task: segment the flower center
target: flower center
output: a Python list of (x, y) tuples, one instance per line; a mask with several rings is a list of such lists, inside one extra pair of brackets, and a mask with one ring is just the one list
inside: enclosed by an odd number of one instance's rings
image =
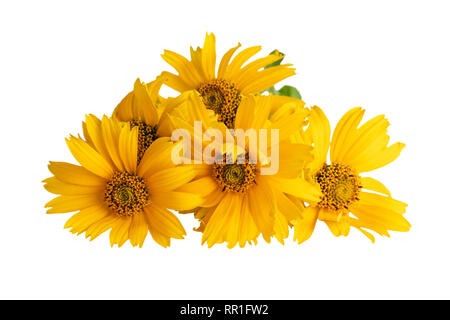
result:
[(244, 193), (252, 186), (256, 183), (257, 165), (248, 163), (247, 159), (245, 164), (240, 164), (235, 163), (231, 164), (215, 164), (213, 167), (213, 175), (217, 182), (222, 188), (222, 191), (228, 191), (235, 192)]
[(236, 115), (237, 109), (241, 101), (241, 96), (234, 83), (220, 79), (214, 79), (203, 84), (197, 89), (203, 98), (203, 102), (207, 108), (214, 111), (218, 116), (218, 120), (226, 124), (228, 128), (233, 128)]
[(115, 213), (120, 216), (132, 216), (140, 212), (147, 203), (148, 203), (149, 195), (143, 178), (124, 172), (115, 172), (111, 179), (107, 182), (104, 194), (104, 199), (108, 207)]
[(362, 187), (361, 184), (361, 179), (358, 175), (355, 170), (345, 165), (333, 163), (330, 165), (324, 164), (322, 168), (316, 173), (315, 178), (319, 184), (323, 195), (322, 200), (318, 203), (318, 207), (336, 210), (348, 209), (350, 205), (359, 200), (358, 196)]
[(147, 125), (144, 121), (132, 120), (131, 119), (130, 124), (130, 128), (138, 127), (138, 163), (140, 162), (145, 152), (150, 146), (152, 142), (158, 138), (156, 134), (157, 129), (156, 126)]

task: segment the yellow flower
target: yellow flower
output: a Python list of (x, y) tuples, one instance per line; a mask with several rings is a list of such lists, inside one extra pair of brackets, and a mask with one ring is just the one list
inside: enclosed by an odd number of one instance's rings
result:
[[(234, 141), (232, 154), (227, 153), (227, 143), (221, 145), (215, 156), (224, 159), (223, 163), (206, 164), (206, 163), (194, 165), (198, 171), (197, 178), (179, 189), (186, 192), (199, 191), (206, 201), (195, 210), (195, 217), (201, 221), (198, 230), (203, 232), (202, 241), (210, 247), (217, 243), (227, 242), (229, 249), (238, 244), (242, 247), (247, 243), (255, 243), (260, 234), (268, 243), (273, 235), (281, 242), (289, 235), (289, 222), (299, 220), (302, 216), (298, 198), (310, 201), (319, 201), (321, 194), (318, 186), (298, 177), (303, 169), (298, 165), (312, 160), (311, 147), (290, 142), (290, 138), (300, 127), (306, 115), (301, 103), (274, 108), (273, 96), (251, 96), (243, 99), (236, 116), (235, 129), (267, 129), (268, 141), (268, 148), (276, 144), (279, 149), (279, 171), (271, 175), (263, 175), (261, 171), (271, 165), (267, 158), (271, 154), (261, 147), (259, 138), (257, 150), (251, 151), (247, 142), (243, 145)], [(201, 113), (208, 119), (206, 110), (198, 93), (192, 92), (188, 99), (192, 111), (186, 114)], [(234, 135), (221, 123), (210, 122), (210, 126), (220, 130), (224, 127), (223, 136)], [(226, 156), (244, 159), (243, 163), (225, 163)], [(279, 129), (279, 142), (270, 139), (272, 129)], [(257, 154), (257, 163), (249, 161), (250, 156)], [(186, 127), (193, 135), (194, 131), (187, 120)], [(192, 119), (199, 118), (195, 114)], [(205, 143), (202, 150), (204, 154)]]
[[(317, 220), (324, 221), (335, 236), (347, 236), (351, 227), (355, 227), (374, 242), (374, 236), (366, 230), (372, 230), (381, 235), (389, 236), (388, 230), (399, 231), (406, 231), (410, 230), (410, 224), (403, 216), (406, 209), (406, 204), (392, 198), (388, 189), (380, 182), (372, 178), (359, 176), (362, 173), (371, 171), (384, 166), (395, 160), (405, 145), (401, 143), (395, 143), (388, 147), (389, 138), (387, 134), (388, 122), (382, 114), (366, 122), (358, 128), (365, 111), (360, 108), (355, 108), (346, 113), (337, 124), (330, 145), (330, 124), (322, 110), (317, 107), (313, 107), (309, 118), (310, 124), (305, 138), (307, 143), (314, 143), (314, 161), (307, 165), (313, 179), (320, 185), (323, 195), (320, 201), (307, 207), (303, 213), (303, 220), (294, 225), (294, 239), (300, 243), (306, 240), (311, 236)], [(327, 157), (329, 148), (331, 163), (327, 162)]]
[(72, 233), (83, 233), (92, 240), (111, 228), (110, 237), (111, 247), (116, 243), (120, 247), (129, 239), (133, 246), (142, 246), (149, 230), (155, 241), (165, 247), (169, 246), (171, 238), (182, 239), (185, 234), (184, 229), (176, 216), (166, 209), (187, 210), (199, 206), (203, 200), (196, 192), (189, 193), (178, 190), (194, 178), (196, 171), (190, 166), (175, 166), (171, 159), (172, 149), (176, 146), (167, 138), (159, 138), (147, 149), (138, 166), (138, 127), (130, 129), (130, 123), (121, 123), (117, 119), (104, 117), (101, 121), (89, 115), (86, 119), (86, 130), (91, 142), (72, 136), (66, 142), (72, 154), (81, 166), (60, 162), (51, 162), (48, 169), (55, 175), (45, 180), (45, 187), (49, 192), (60, 195), (46, 204), (49, 209), (46, 213), (58, 213), (77, 212), (67, 221), (65, 228), (71, 228)]
[(278, 52), (253, 61), (243, 66), (248, 60), (261, 50), (260, 46), (250, 47), (237, 54), (234, 59), (231, 59), (241, 44), (229, 50), (223, 57), (216, 73), (216, 52), (215, 37), (212, 33), (206, 35), (203, 48), (191, 49), (191, 61), (174, 52), (166, 50), (162, 56), (178, 73), (177, 75), (164, 71), (161, 76), (166, 78), (167, 85), (181, 93), (190, 90), (196, 90), (200, 93), (207, 108), (213, 110), (218, 116), (219, 121), (223, 122), (229, 127), (233, 127), (237, 109), (242, 100), (242, 96), (256, 94), (265, 90), (282, 80), (295, 74), (295, 69), (286, 64), (264, 69), (269, 64), (281, 59), (283, 55)]
[[(159, 96), (159, 91), (164, 81), (160, 76), (154, 81), (146, 84), (137, 79), (134, 85), (134, 90), (127, 94), (115, 109), (112, 115), (121, 121), (129, 123), (131, 128), (138, 127), (138, 163), (141, 160), (145, 152), (151, 144), (154, 141), (159, 137), (167, 136), (161, 133), (166, 123), (160, 119), (164, 109), (164, 104), (166, 100)], [(83, 123), (84, 134), (89, 143), (89, 136), (86, 132), (86, 123)]]

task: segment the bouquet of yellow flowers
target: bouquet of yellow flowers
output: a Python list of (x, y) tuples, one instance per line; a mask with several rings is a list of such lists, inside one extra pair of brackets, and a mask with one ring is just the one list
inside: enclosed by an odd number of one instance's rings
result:
[[(361, 124), (364, 112), (361, 108), (353, 108), (343, 115), (332, 134), (328, 118), (318, 106), (306, 107), (297, 89), (291, 86), (275, 89), (274, 85), (296, 73), (291, 64), (282, 64), (285, 55), (276, 50), (264, 57), (248, 61), (262, 49), (259, 45), (238, 51), (240, 44), (224, 53), (217, 68), (215, 36), (207, 33), (203, 47), (190, 50), (190, 60), (174, 52), (165, 50), (162, 58), (176, 70), (177, 74), (164, 71), (154, 81), (144, 83), (137, 79), (131, 92), (127, 94), (110, 115), (100, 118), (88, 114), (82, 124), (82, 136), (70, 136), (66, 141), (70, 151), (80, 165), (51, 161), (48, 167), (53, 176), (44, 180), (44, 188), (58, 196), (45, 205), (48, 214), (75, 212), (65, 225), (72, 233), (83, 234), (92, 240), (110, 229), (110, 244), (121, 247), (128, 239), (132, 246), (142, 246), (148, 234), (161, 246), (168, 247), (172, 238), (183, 239), (186, 233), (176, 214), (189, 214), (200, 222), (197, 231), (202, 233), (202, 241), (210, 247), (217, 243), (226, 243), (229, 248), (255, 243), (260, 236), (269, 243), (273, 237), (283, 244), (292, 229), (294, 240), (300, 244), (311, 237), (317, 220), (323, 221), (335, 236), (347, 236), (352, 226), (374, 242), (373, 232), (387, 236), (389, 231), (408, 231), (411, 224), (403, 217), (407, 204), (392, 198), (389, 190), (379, 181), (361, 174), (386, 166), (398, 157), (405, 144), (399, 143), (389, 145), (388, 122), (383, 114)], [(180, 93), (177, 97), (161, 97), (160, 90), (164, 84)]]

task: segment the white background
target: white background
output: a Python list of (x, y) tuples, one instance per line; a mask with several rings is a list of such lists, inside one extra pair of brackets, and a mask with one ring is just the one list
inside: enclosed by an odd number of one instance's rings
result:
[[(0, 103), (1, 107), (0, 256), (0, 298), (83, 298), (210, 299), (391, 298), (450, 298), (449, 203), (449, 86), (450, 82), (449, 1), (217, 1), (2, 1), (0, 5)], [(219, 56), (240, 41), (244, 47), (261, 44), (265, 54), (276, 48), (287, 54), (286, 61), (296, 64), (297, 75), (283, 82), (298, 86), (308, 105), (318, 104), (326, 111), (333, 125), (350, 107), (361, 106), (367, 108), (367, 119), (383, 112), (390, 119), (392, 142), (401, 141), (407, 143), (403, 153), (394, 163), (373, 173), (391, 189), (393, 196), (409, 204), (406, 215), (412, 225), (410, 233), (393, 233), (391, 238), (378, 237), (374, 245), (355, 229), (348, 237), (335, 238), (321, 222), (309, 241), (300, 246), (288, 240), (286, 245), (260, 243), (256, 246), (230, 250), (223, 245), (208, 249), (200, 244), (201, 235), (191, 230), (196, 224), (191, 216), (180, 217), (189, 235), (184, 241), (174, 240), (170, 249), (159, 247), (149, 237), (141, 250), (127, 244), (121, 249), (110, 249), (107, 233), (91, 243), (82, 236), (75, 236), (62, 227), (71, 214), (46, 215), (43, 205), (53, 197), (42, 186), (41, 180), (49, 176), (47, 161), (73, 161), (63, 139), (71, 133), (79, 133), (84, 113), (108, 114), (131, 88), (136, 78), (149, 82), (163, 70), (171, 70), (160, 57), (163, 49), (170, 49), (186, 55), (190, 46), (202, 45), (206, 30), (216, 34)]]

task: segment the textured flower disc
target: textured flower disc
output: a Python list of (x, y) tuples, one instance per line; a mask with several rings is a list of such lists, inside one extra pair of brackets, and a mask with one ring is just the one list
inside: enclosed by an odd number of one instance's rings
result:
[(207, 108), (214, 111), (218, 116), (218, 120), (223, 122), (230, 128), (234, 127), (234, 122), (237, 110), (238, 107), (241, 101), (241, 96), (234, 83), (225, 80), (215, 79), (201, 85), (198, 90), (202, 97), (203, 101)]
[(152, 126), (147, 124), (143, 121), (132, 120), (128, 122), (130, 123), (130, 128), (138, 127), (138, 163), (140, 162), (143, 156), (152, 143), (154, 141), (158, 138), (156, 134), (157, 130), (156, 126)]
[(336, 163), (332, 163), (331, 165), (324, 164), (322, 168), (316, 173), (315, 178), (319, 185), (324, 196), (318, 204), (319, 207), (335, 210), (339, 210), (344, 209), (348, 210), (349, 206), (359, 199), (358, 197), (361, 189), (361, 179), (353, 169), (348, 166)]
[(217, 182), (222, 188), (222, 191), (228, 191), (235, 192), (244, 193), (252, 186), (256, 184), (257, 165), (248, 163), (248, 159), (242, 164), (237, 163), (227, 164), (226, 163), (220, 164), (215, 164), (213, 167), (213, 176)]
[(120, 216), (133, 216), (142, 211), (143, 207), (148, 203), (149, 195), (143, 178), (124, 172), (115, 172), (113, 176), (106, 186), (104, 196), (105, 201), (108, 207), (115, 213)]

